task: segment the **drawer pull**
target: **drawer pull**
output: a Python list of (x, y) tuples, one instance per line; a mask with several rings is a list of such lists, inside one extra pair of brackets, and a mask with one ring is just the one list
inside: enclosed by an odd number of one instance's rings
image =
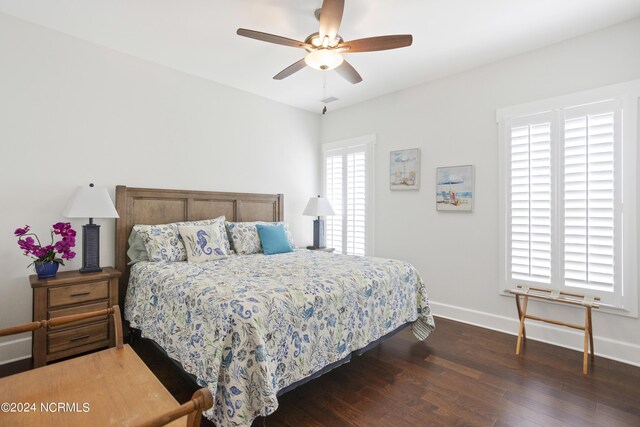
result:
[(91, 293), (88, 291), (85, 292), (73, 293), (69, 296), (74, 297), (88, 295)]
[(86, 334), (88, 335), (83, 335), (75, 337), (70, 338), (69, 341), (72, 342), (84, 339), (89, 337), (92, 335)]

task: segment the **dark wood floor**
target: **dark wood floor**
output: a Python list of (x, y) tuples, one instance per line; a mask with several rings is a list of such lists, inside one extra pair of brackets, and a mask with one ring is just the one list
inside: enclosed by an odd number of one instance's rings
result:
[(6, 364), (0, 365), (0, 378), (11, 375), (28, 370), (32, 368), (32, 363), (31, 359), (23, 359), (18, 361)]
[[(437, 329), (425, 342), (416, 341), (408, 328), (368, 353), (279, 398), (280, 408), (269, 417), (256, 419), (253, 426), (460, 426), (640, 426), (640, 368), (596, 357), (587, 377), (581, 373), (582, 353), (534, 341), (528, 341), (523, 355), (519, 358), (514, 355), (516, 337), (443, 319), (436, 319)], [(193, 392), (192, 385), (178, 374), (171, 364), (144, 340), (133, 343), (136, 351), (180, 403), (188, 400)], [(11, 369), (5, 365), (0, 375), (10, 373)], [(203, 426), (211, 426), (211, 422), (203, 421)]]
[[(534, 341), (527, 342), (523, 356), (519, 358), (514, 355), (516, 337), (444, 319), (436, 319), (437, 329), (425, 342), (418, 342), (408, 328), (376, 348), (327, 374), (290, 392), (279, 398), (279, 408), (273, 415), (255, 420), (254, 426), (446, 426), (563, 426), (640, 426), (640, 368), (596, 357), (587, 377), (582, 374), (582, 353)], [(180, 402), (187, 401), (193, 390), (165, 361), (159, 360), (154, 350), (140, 341), (134, 348)]]

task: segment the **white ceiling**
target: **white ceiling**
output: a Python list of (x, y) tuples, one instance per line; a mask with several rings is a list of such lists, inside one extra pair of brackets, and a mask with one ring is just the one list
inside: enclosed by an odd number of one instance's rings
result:
[[(0, 0), (0, 11), (125, 53), (297, 107), (319, 113), (322, 107), (322, 72), (307, 68), (281, 81), (272, 80), (272, 76), (305, 55), (303, 50), (258, 41), (237, 36), (234, 31), (240, 27), (271, 33), (300, 40), (319, 29), (313, 11), (322, 5), (320, 0)], [(327, 73), (327, 96), (335, 96), (340, 100), (330, 104), (330, 109), (336, 109), (577, 36), (640, 16), (640, 0), (347, 0), (340, 33), (345, 40), (388, 34), (413, 34), (415, 43), (410, 47), (396, 50), (345, 55), (362, 76), (364, 81), (353, 86), (334, 72)]]

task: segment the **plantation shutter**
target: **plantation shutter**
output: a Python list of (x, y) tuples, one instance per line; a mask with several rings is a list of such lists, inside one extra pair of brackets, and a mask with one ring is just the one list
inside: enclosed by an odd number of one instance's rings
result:
[(365, 231), (366, 213), (366, 160), (364, 151), (359, 151), (350, 153), (346, 156), (346, 178), (347, 182), (346, 195), (346, 224), (347, 222), (346, 232), (347, 254), (358, 255), (365, 256), (365, 251), (366, 235)]
[(563, 269), (565, 284), (569, 286), (613, 292), (616, 282), (615, 256), (616, 252), (616, 164), (615, 160), (616, 124), (616, 112), (611, 102), (605, 102), (566, 110), (564, 124), (564, 262)]
[(327, 155), (325, 163), (325, 194), (331, 205), (336, 215), (327, 217), (325, 222), (326, 240), (327, 246), (335, 248), (338, 253), (343, 253), (343, 223), (342, 219), (343, 215), (343, 180), (344, 158), (343, 154)]
[(511, 258), (511, 279), (522, 279), (534, 282), (550, 283), (552, 274), (551, 267), (552, 254), (551, 227), (552, 204), (551, 175), (551, 123), (545, 115), (531, 116), (512, 125), (510, 135), (511, 152), (510, 157), (510, 210), (511, 228), (510, 236)]
[(324, 176), (325, 194), (335, 211), (335, 215), (327, 217), (325, 222), (326, 236), (326, 246), (335, 248), (336, 253), (362, 256), (368, 254), (368, 248), (370, 244), (369, 221), (370, 192), (369, 185), (369, 165), (371, 153), (371, 143), (350, 144), (348, 140), (345, 144), (327, 144), (332, 148), (323, 148), (324, 156)]

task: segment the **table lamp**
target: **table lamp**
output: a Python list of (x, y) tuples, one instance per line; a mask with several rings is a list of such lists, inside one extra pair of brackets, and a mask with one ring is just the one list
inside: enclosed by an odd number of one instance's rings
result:
[(89, 218), (89, 224), (83, 225), (82, 248), (82, 267), (79, 271), (82, 273), (97, 272), (102, 271), (100, 267), (99, 258), (100, 225), (92, 223), (94, 218), (120, 218), (106, 189), (102, 187), (95, 187), (92, 183), (87, 186), (80, 186), (76, 189), (62, 214), (67, 218)]
[(319, 196), (310, 198), (302, 215), (313, 216), (318, 216), (314, 221), (314, 229), (313, 246), (309, 246), (308, 249), (320, 249), (325, 248), (325, 221), (320, 217), (325, 216), (336, 215), (327, 199)]

